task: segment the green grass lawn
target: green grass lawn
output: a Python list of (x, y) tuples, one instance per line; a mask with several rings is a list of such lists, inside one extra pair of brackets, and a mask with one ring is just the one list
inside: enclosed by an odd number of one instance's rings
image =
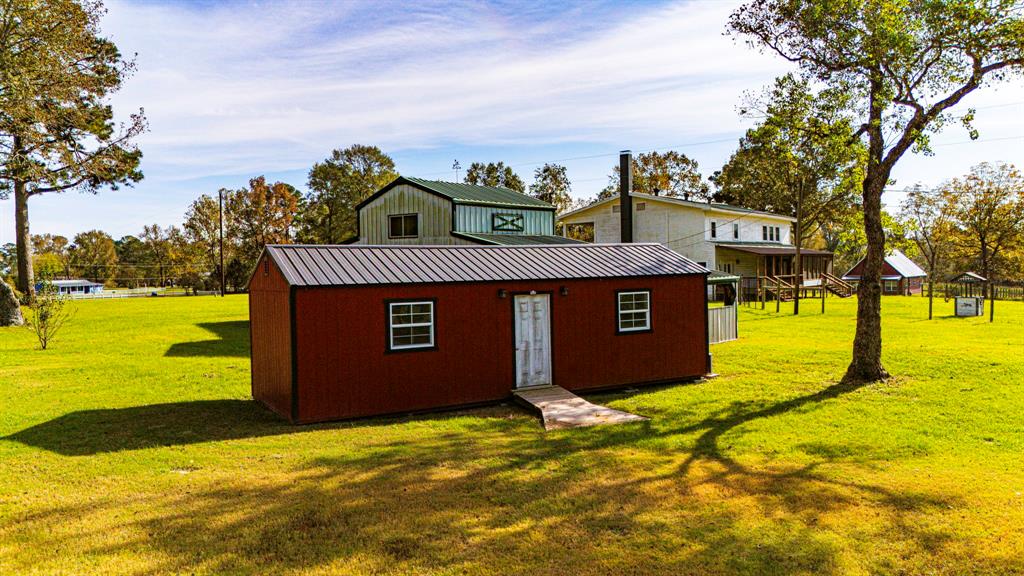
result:
[(896, 379), (857, 389), (836, 384), (848, 361), (856, 301), (830, 299), (824, 318), (811, 302), (801, 317), (745, 308), (741, 314), (741, 340), (712, 347), (717, 380), (595, 396), (594, 400), (651, 417), (646, 423), (543, 433), (536, 419), (509, 405), (421, 416), (299, 427), (286, 425), (249, 399), (248, 331), (245, 296), (81, 301), (76, 316), (49, 351), (38, 351), (26, 329), (0, 329), (0, 574), (302, 573), (559, 574), (983, 574), (1024, 572), (1024, 303), (999, 303), (996, 320), (950, 318), (952, 303), (936, 302), (940, 317), (928, 322), (926, 299), (893, 297), (884, 299), (885, 363)]

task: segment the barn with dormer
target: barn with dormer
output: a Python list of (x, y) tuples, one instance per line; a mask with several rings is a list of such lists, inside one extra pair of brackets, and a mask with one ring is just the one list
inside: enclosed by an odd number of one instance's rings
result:
[(358, 236), (352, 243), (371, 245), (539, 245), (574, 244), (578, 241), (555, 235), (555, 208), (546, 202), (507, 188), (399, 177), (357, 205)]

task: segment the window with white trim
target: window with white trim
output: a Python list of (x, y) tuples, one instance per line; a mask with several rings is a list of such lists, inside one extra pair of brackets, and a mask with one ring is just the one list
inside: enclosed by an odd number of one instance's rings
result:
[(711, 221), (710, 235), (712, 239), (717, 237), (717, 224), (715, 221)]
[(735, 239), (739, 239), (739, 224), (734, 222), (733, 227), (733, 238)]
[(618, 292), (618, 332), (626, 332), (645, 331), (651, 329), (650, 316), (650, 291), (640, 291)]
[(389, 331), (389, 350), (402, 350), (422, 348), (430, 348), (434, 346), (434, 303), (430, 301), (418, 301), (414, 302), (389, 302), (388, 307)]

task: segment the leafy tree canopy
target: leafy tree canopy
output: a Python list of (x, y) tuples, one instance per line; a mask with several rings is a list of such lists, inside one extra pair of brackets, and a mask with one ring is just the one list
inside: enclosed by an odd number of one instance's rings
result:
[(500, 161), (496, 163), (488, 163), (474, 162), (469, 166), (463, 181), (468, 184), (505, 187), (520, 193), (525, 193), (526, 187), (523, 181), (510, 167)]

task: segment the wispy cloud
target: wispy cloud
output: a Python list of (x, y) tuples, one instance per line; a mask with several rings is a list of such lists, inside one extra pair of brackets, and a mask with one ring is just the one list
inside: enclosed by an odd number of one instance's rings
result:
[(373, 4), (344, 3), (341, 11), (312, 4), (256, 10), (238, 5), (197, 10), (138, 4), (112, 5), (109, 26), (123, 47), (138, 47), (139, 73), (118, 98), (122, 107), (144, 102), (153, 128), (144, 141), (154, 165), (173, 167), (178, 177), (300, 168), (341, 142), (371, 142), (391, 150), (436, 146), (451, 142), (492, 145), (578, 141), (646, 141), (673, 132), (681, 137), (733, 130), (739, 126), (732, 107), (740, 91), (770, 80), (782, 67), (779, 61), (754, 54), (721, 35), (729, 5), (709, 2), (683, 5), (579, 8), (541, 15), (468, 4), (413, 10), (399, 7), (379, 13)]
[[(262, 173), (302, 186), (307, 169), (334, 148), (356, 143), (377, 144), (397, 159), (400, 170), (411, 175), (438, 176), (457, 155), (463, 161), (499, 159), (514, 163), (525, 177), (533, 169), (522, 162), (590, 155), (622, 148), (647, 149), (739, 137), (745, 127), (734, 112), (743, 92), (759, 89), (788, 68), (780, 59), (758, 53), (723, 34), (727, 17), (739, 2), (589, 2), (570, 5), (554, 2), (386, 2), (362, 0), (335, 2), (217, 2), (194, 4), (118, 0), (111, 3), (102, 27), (126, 54), (137, 53), (138, 72), (115, 98), (115, 109), (124, 114), (144, 106), (152, 130), (141, 139), (146, 180), (136, 188), (92, 197), (69, 195), (33, 199), (34, 229), (65, 234), (100, 227), (117, 236), (136, 232), (146, 223), (177, 224), (191, 199)], [(921, 181), (929, 185), (959, 174), (981, 160), (1024, 158), (1024, 86), (1015, 85), (972, 95), (969, 105), (1016, 104), (979, 111), (977, 122), (984, 138), (1019, 138), (942, 147), (966, 139), (955, 127), (937, 139), (936, 157), (910, 157), (898, 167), (900, 185)], [(598, 158), (567, 163), (577, 196), (589, 196), (599, 190), (614, 159)], [(728, 157), (732, 143), (683, 147), (709, 174)], [(13, 220), (7, 210), (0, 220), (0, 242), (11, 241)]]

